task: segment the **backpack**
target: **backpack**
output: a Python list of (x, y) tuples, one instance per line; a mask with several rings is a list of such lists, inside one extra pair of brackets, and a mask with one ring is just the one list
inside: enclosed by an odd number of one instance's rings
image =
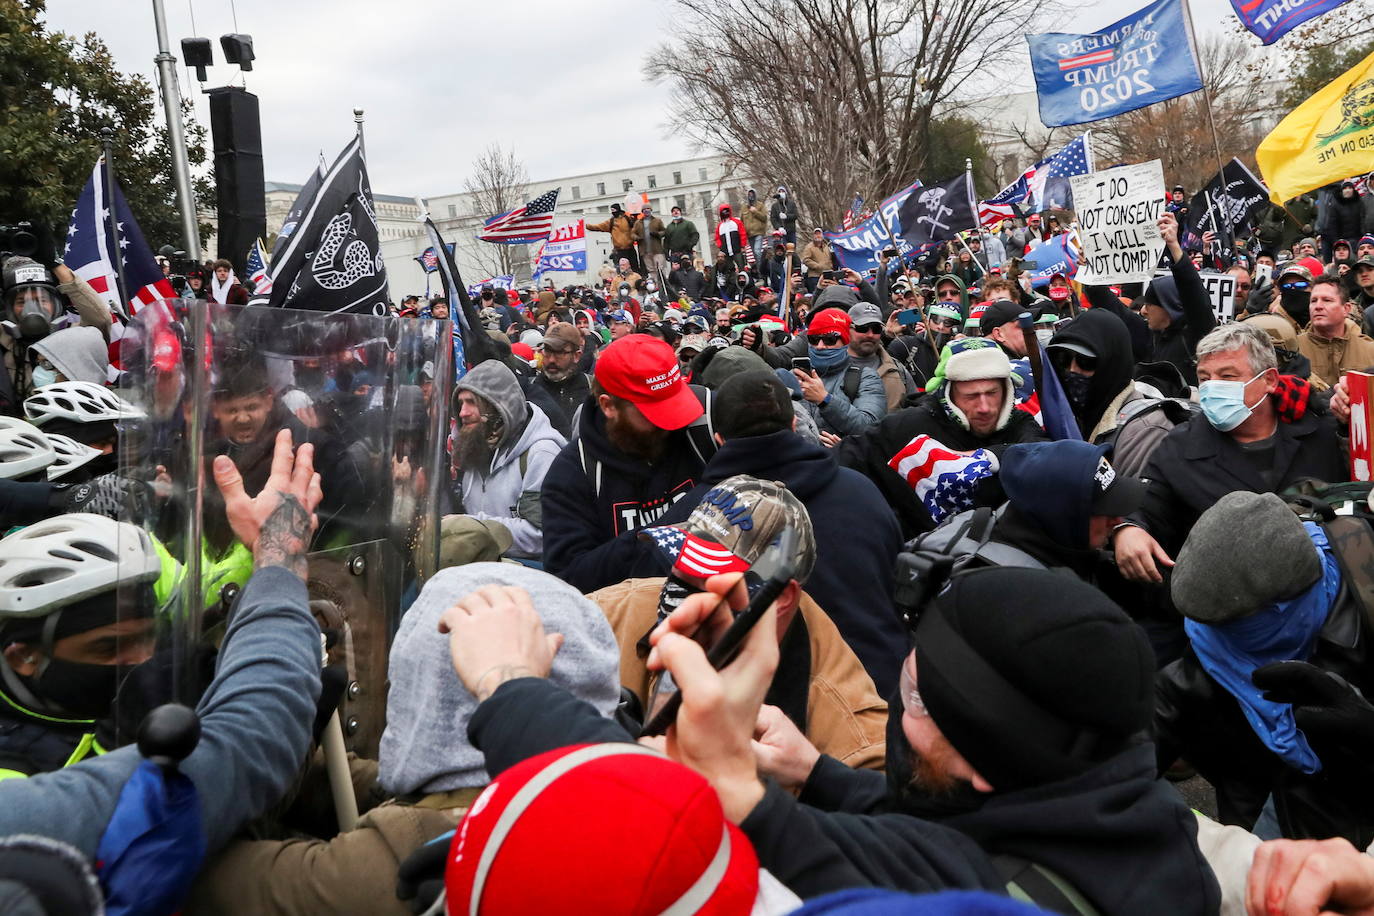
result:
[(842, 384), (842, 391), (848, 401), (852, 404), (858, 395), (861, 381), (861, 368), (851, 365), (846, 368), (845, 374)]
[(1295, 482), (1280, 495), (1305, 521), (1312, 521), (1322, 527), (1341, 573), (1343, 591), (1356, 603), (1367, 632), (1374, 633), (1374, 511), (1369, 502), (1374, 483), (1357, 481), (1329, 484), (1310, 477)]
[(1010, 854), (1000, 854), (992, 857), (992, 865), (1006, 881), (1005, 888), (1010, 898), (1039, 907), (1044, 910), (1069, 916), (1100, 916), (1099, 911), (1061, 875), (1046, 867)]

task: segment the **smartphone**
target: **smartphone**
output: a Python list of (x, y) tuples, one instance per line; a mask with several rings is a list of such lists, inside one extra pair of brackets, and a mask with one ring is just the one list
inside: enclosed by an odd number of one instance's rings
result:
[(886, 257), (891, 258), (898, 256), (898, 250), (895, 248), (888, 248), (883, 250), (882, 254)]
[(831, 280), (835, 279), (836, 272), (832, 270), (828, 270), (821, 273), (821, 279)]
[(914, 326), (920, 322), (920, 314), (918, 308), (910, 308), (897, 311), (897, 317), (899, 325), (904, 326)]
[(1260, 264), (1255, 267), (1254, 276), (1254, 285), (1259, 286), (1268, 282), (1272, 279), (1273, 265), (1267, 264)]
[[(737, 614), (732, 624), (707, 653), (707, 661), (718, 671), (734, 660), (748, 635), (796, 574), (794, 559), (799, 536), (793, 527), (785, 527), (775, 542), (766, 550), (746, 575), (752, 574), (762, 581), (762, 585), (751, 597), (747, 606)], [(674, 692), (641, 729), (640, 737), (662, 735), (674, 722), (682, 700), (680, 689)]]
[(791, 365), (794, 370), (799, 369), (805, 373), (812, 374), (812, 366), (809, 357), (793, 357)]

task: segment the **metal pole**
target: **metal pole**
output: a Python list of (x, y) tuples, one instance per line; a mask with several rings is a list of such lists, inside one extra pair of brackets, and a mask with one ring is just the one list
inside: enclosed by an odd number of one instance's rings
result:
[(115, 268), (120, 315), (127, 315), (130, 299), (130, 292), (125, 276), (122, 238), (119, 231), (118, 218), (115, 208), (114, 175), (112, 163), (112, 148), (114, 133), (112, 128), (107, 127), (102, 129), (101, 134), (104, 165), (104, 198), (99, 204), (107, 225), (101, 229), (108, 230), (108, 236), (112, 239), (113, 249), (109, 253)]
[(1219, 141), (1214, 119), (1212, 103), (1206, 81), (1207, 76), (1202, 60), (1198, 55), (1191, 10), (1187, 0), (1182, 0), (1182, 7), (1184, 12), (1189, 44), (1203, 81), (1202, 92), (1213, 142), (1219, 173), (1224, 173), (1224, 165), (1220, 150)]
[(364, 110), (356, 107), (353, 111), (356, 131), (359, 141), (360, 151), (365, 162), (366, 156), (363, 125), (364, 121)]
[(161, 94), (167, 120), (172, 168), (182, 223), (183, 241), (188, 257), (201, 261), (201, 249), (197, 223), (197, 210), (192, 186), (181, 112), (181, 98), (175, 70), (176, 58), (170, 53), (163, 0), (152, 0), (159, 51), (154, 60), (158, 67)]

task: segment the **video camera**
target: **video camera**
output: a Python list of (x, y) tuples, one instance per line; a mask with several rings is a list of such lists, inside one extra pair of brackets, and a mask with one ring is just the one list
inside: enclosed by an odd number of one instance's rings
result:
[(29, 220), (21, 220), (10, 224), (0, 224), (0, 262), (11, 256), (24, 256), (36, 259), (40, 246), (39, 232)]

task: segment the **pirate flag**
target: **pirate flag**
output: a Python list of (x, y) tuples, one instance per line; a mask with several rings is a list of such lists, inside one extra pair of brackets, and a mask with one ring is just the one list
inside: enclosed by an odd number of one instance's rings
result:
[(899, 215), (903, 237), (915, 248), (955, 238), (959, 232), (977, 226), (972, 202), (973, 198), (969, 174), (966, 172), (942, 183), (924, 186), (912, 192), (900, 206)]
[(359, 138), (354, 138), (322, 178), (308, 205), (301, 201), (302, 215), (282, 250), (274, 253), (271, 274), (272, 286), (269, 302), (270, 306), (335, 313), (346, 312), (386, 315), (388, 296), (387, 278), (380, 249), (378, 225)]

